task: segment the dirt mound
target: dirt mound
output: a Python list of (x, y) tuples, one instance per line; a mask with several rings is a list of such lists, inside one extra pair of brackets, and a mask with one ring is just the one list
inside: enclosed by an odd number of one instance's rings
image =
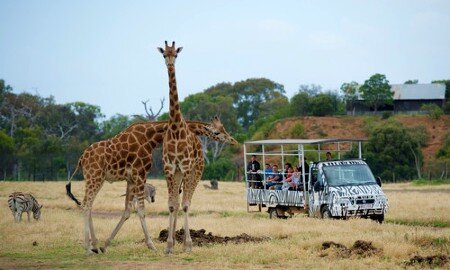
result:
[[(198, 230), (190, 229), (190, 232), (193, 243), (193, 245), (200, 246), (211, 244), (226, 244), (230, 243), (237, 244), (251, 242), (259, 242), (271, 239), (267, 237), (254, 237), (243, 233), (237, 236), (229, 237), (227, 236), (223, 237), (214, 235), (210, 232), (206, 234), (206, 230), (202, 229)], [(166, 242), (168, 235), (168, 231), (164, 228), (159, 235), (158, 240), (162, 242)], [(182, 243), (184, 235), (184, 229), (179, 229), (181, 230), (176, 231), (176, 235), (175, 237), (177, 242)]]
[(424, 267), (427, 266), (436, 266), (441, 267), (448, 263), (450, 259), (450, 256), (442, 255), (444, 254), (438, 254), (440, 255), (436, 255), (423, 257), (419, 255), (416, 255), (413, 257), (408, 261), (406, 263), (407, 266), (420, 265)]
[[(340, 257), (347, 258), (351, 257), (352, 255), (356, 255), (364, 257), (368, 257), (381, 252), (381, 250), (373, 246), (371, 242), (361, 240), (357, 240), (350, 249), (345, 246), (345, 245), (331, 241), (323, 242), (322, 245), (322, 250), (326, 250), (331, 248), (337, 251), (337, 255)], [(329, 255), (322, 252), (321, 256), (323, 257)]]
[[(277, 122), (274, 129), (269, 134), (268, 139), (283, 138), (292, 138), (291, 131), (293, 125), (297, 123), (301, 124), (304, 128), (305, 132), (305, 138), (369, 138), (364, 129), (365, 121), (369, 118), (365, 116), (339, 116), (311, 117), (300, 117), (283, 119)], [(450, 116), (443, 116), (437, 120), (431, 120), (426, 116), (415, 116), (397, 115), (390, 117), (403, 124), (406, 127), (412, 127), (421, 125), (425, 127), (429, 136), (426, 146), (422, 147), (422, 152), (426, 161), (431, 160), (435, 158), (436, 154), (443, 144), (446, 132), (450, 129)], [(378, 116), (373, 119), (373, 124), (384, 122)]]

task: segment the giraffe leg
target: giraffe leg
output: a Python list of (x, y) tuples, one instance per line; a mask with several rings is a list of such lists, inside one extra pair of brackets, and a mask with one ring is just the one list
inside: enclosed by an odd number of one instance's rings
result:
[(191, 252), (192, 248), (192, 240), (190, 234), (189, 223), (188, 221), (190, 204), (192, 197), (194, 191), (198, 182), (195, 176), (195, 174), (190, 171), (184, 175), (183, 190), (182, 207), (184, 214), (184, 231), (183, 248), (185, 252)]
[(91, 249), (93, 252), (98, 253), (97, 242), (98, 244), (98, 239), (96, 238), (93, 226), (92, 213), (93, 212), (89, 211), (89, 223), (90, 237), (92, 245), (92, 249)]
[(172, 174), (166, 170), (167, 181), (169, 197), (168, 201), (169, 213), (169, 222), (168, 233), (167, 244), (165, 252), (167, 254), (172, 254), (175, 241), (175, 233), (176, 217), (178, 210), (180, 202), (179, 201), (179, 189), (181, 182), (181, 174), (178, 170), (175, 174)]
[(107, 248), (110, 244), (118, 232), (121, 228), (125, 221), (129, 219), (131, 212), (131, 208), (133, 203), (134, 195), (134, 190), (135, 188), (133, 183), (129, 182), (127, 182), (127, 189), (125, 199), (125, 209), (121, 218), (121, 219), (113, 231), (110, 236), (105, 242), (105, 243), (104, 247), (100, 247), (100, 250), (104, 253), (105, 253)]
[(140, 180), (135, 188), (135, 191), (136, 189), (135, 195), (137, 199), (137, 213), (140, 219), (141, 224), (145, 237), (145, 241), (149, 249), (156, 251), (156, 248), (149, 234), (145, 219), (144, 197), (144, 188), (145, 178)]
[(96, 246), (96, 242), (93, 224), (91, 214), (93, 202), (96, 196), (103, 184), (103, 177), (95, 178), (85, 177), (86, 181), (85, 196), (83, 201), (84, 219), (85, 246), (87, 255), (90, 255), (94, 253), (98, 253), (98, 250)]
[(90, 240), (90, 220), (89, 218), (91, 210), (90, 208), (85, 208), (84, 211), (84, 229), (85, 241), (86, 255), (90, 255), (93, 254), (94, 251), (92, 249), (92, 244)]

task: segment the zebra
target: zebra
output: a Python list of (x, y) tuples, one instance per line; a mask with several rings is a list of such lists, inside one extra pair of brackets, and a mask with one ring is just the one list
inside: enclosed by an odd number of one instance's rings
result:
[(30, 222), (30, 211), (33, 211), (33, 219), (39, 220), (41, 215), (41, 209), (43, 205), (39, 205), (37, 201), (31, 194), (19, 192), (15, 192), (9, 195), (8, 204), (16, 222), (20, 222), (22, 218), (22, 213), (27, 211), (28, 218), (28, 222)]
[[(156, 187), (151, 184), (147, 183), (145, 183), (144, 186), (144, 199), (145, 199), (150, 203), (156, 202), (155, 201), (156, 191)], [(137, 198), (138, 197), (134, 196), (133, 203), (133, 205), (134, 209), (137, 202)], [(120, 196), (124, 196), (127, 194), (124, 194)]]

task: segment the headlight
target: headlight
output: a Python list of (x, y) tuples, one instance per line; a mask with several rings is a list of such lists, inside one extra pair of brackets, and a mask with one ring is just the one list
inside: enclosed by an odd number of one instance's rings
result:
[(376, 199), (382, 203), (386, 203), (387, 200), (385, 195), (377, 195)]

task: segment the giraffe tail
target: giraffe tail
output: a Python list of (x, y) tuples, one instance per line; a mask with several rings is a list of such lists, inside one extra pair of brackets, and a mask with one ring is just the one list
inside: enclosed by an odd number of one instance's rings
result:
[(81, 206), (81, 204), (77, 198), (72, 194), (71, 189), (71, 181), (75, 174), (81, 166), (81, 160), (79, 160), (77, 166), (75, 170), (71, 176), (68, 180), (68, 183), (66, 185), (66, 192), (67, 196), (73, 200), (78, 206)]

